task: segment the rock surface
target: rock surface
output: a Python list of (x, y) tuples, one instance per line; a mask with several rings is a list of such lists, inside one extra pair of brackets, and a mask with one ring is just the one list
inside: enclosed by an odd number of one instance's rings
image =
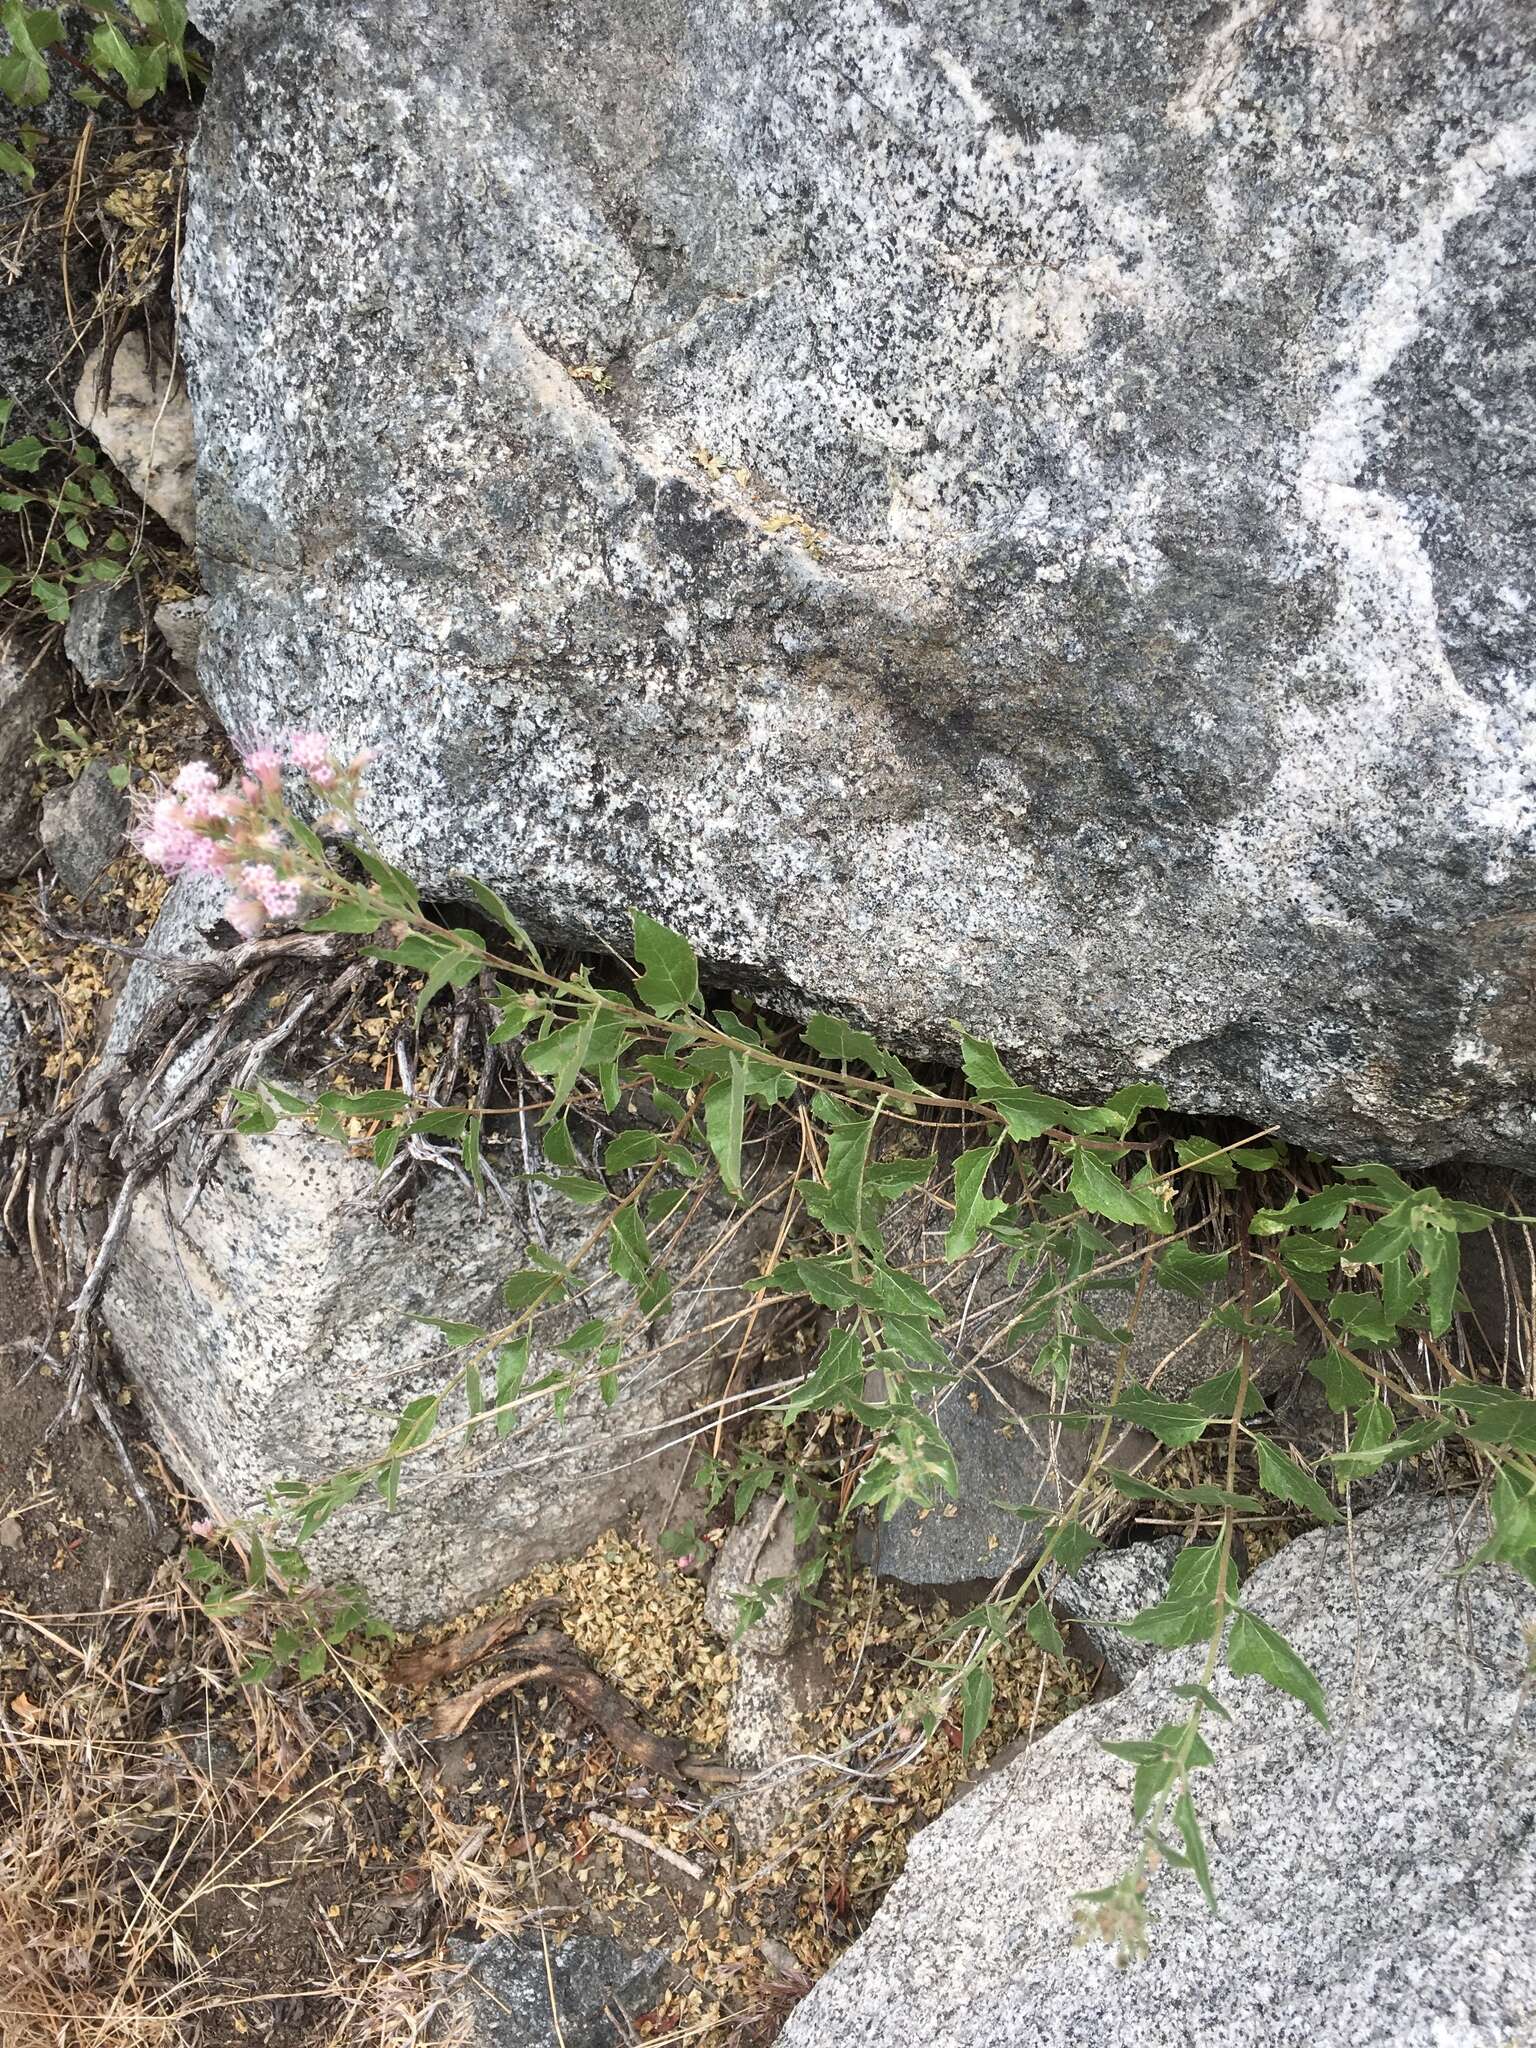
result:
[(0, 881), (16, 877), (38, 850), (38, 802), (33, 793), (34, 762), (39, 736), (48, 731), (67, 699), (67, 678), (61, 666), (39, 648), (29, 645), (21, 633), (0, 631)]
[[(917, 1586), (953, 1586), (980, 1578), (995, 1579), (1011, 1567), (1029, 1564), (1040, 1552), (1037, 1525), (1007, 1512), (1011, 1506), (1063, 1510), (1084, 1470), (1090, 1438), (1064, 1428), (1039, 1393), (999, 1373), (996, 1393), (991, 1385), (961, 1381), (946, 1391), (932, 1411), (955, 1459), (957, 1494), (926, 1509), (903, 1505), (888, 1519), (862, 1522), (856, 1534), (856, 1551), (879, 1575)], [(1113, 1454), (1118, 1462), (1136, 1462), (1120, 1449)]]
[(51, 795), (44, 802), (40, 836), (60, 882), (76, 899), (83, 899), (94, 889), (107, 866), (123, 849), (129, 814), (128, 795), (110, 782), (111, 762), (98, 758), (87, 763), (70, 786)]
[(1157, 1076), (1180, 1108), (1250, 1115), (1343, 1156), (1536, 1158), (1536, 1041), (1529, 1030), (1536, 741), (1530, 551), (1536, 16), (1514, 0), (1278, 0), (1223, 9), (854, 3), (807, 13), (738, 0), (488, 11), (459, 0), (220, 5), (208, 12), (221, 47), (196, 146), (185, 268), (211, 615), (203, 684), (239, 739), (297, 723), (381, 747), (371, 817), (389, 851), (431, 882), (473, 866), (543, 928), (621, 940), (631, 904), (683, 928), (723, 976), (857, 1012), (911, 1045), (943, 1046), (958, 1016), (1051, 1086), (1086, 1094)]
[(1129, 1620), (1164, 1598), (1181, 1543), (1180, 1537), (1174, 1536), (1097, 1551), (1076, 1572), (1064, 1577), (1054, 1591), (1054, 1605), (1062, 1619), (1076, 1624), (1093, 1655), (1102, 1661), (1122, 1688), (1161, 1653), (1155, 1647), (1124, 1636), (1112, 1623)]
[(196, 450), (191, 404), (185, 387), (164, 363), (152, 359), (142, 334), (127, 335), (112, 356), (110, 391), (100, 390), (101, 350), (93, 351), (82, 368), (75, 395), (75, 409), (81, 425), (99, 444), (134, 490), (186, 542), (194, 541), (196, 528), (195, 476)]
[(8, 977), (0, 972), (0, 1135), (4, 1135), (8, 1126), (19, 1114), (21, 1105), (20, 1082), (21, 1055), (26, 1031), (26, 1018)]
[[(500, 1936), (482, 1943), (455, 1938), (447, 1945), (450, 1962), (468, 1967), (448, 1998), (449, 2013), (465, 2031), (448, 2035), (463, 2048), (619, 2048), (636, 2038), (627, 2023), (654, 2003), (666, 1976), (666, 1959), (658, 1954), (636, 1957), (605, 1936), (579, 1932), (550, 1945), (548, 1969), (539, 1936)], [(559, 2019), (551, 2015), (550, 1977)]]
[(81, 680), (92, 688), (125, 688), (136, 680), (144, 667), (144, 619), (137, 594), (131, 582), (111, 586), (93, 585), (74, 595), (65, 634), (65, 651)]
[[(569, 1261), (592, 1230), (594, 1212), (521, 1175), (521, 1155), (482, 1216), (458, 1182), (429, 1173), (407, 1233), (378, 1219), (373, 1166), (287, 1118), (269, 1135), (231, 1137), (183, 1227), (174, 1229), (191, 1191), (183, 1162), (136, 1204), (105, 1294), (104, 1315), (159, 1443), (217, 1516), (259, 1511), (274, 1481), (323, 1479), (382, 1454), (405, 1404), (455, 1379), (457, 1356), (423, 1317), (495, 1326), (507, 1321), (500, 1286), (529, 1264), (529, 1243)], [(678, 1284), (672, 1303), (645, 1333), (631, 1329), (610, 1406), (589, 1360), (561, 1421), (535, 1383), (574, 1364), (553, 1348), (587, 1318), (632, 1309), (634, 1295), (597, 1261), (581, 1300), (540, 1317), (522, 1403), (505, 1438), (484, 1427), (465, 1443), (463, 1393), (444, 1402), (437, 1442), (405, 1462), (393, 1514), (369, 1486), (305, 1546), (317, 1578), (361, 1582), (384, 1617), (409, 1627), (473, 1607), (543, 1560), (572, 1555), (633, 1509), (668, 1498), (676, 1467), (662, 1454), (706, 1393), (716, 1358), (711, 1338), (689, 1333), (725, 1313), (730, 1288), (754, 1271), (765, 1236), (752, 1224), (718, 1244), (722, 1215), (706, 1201), (679, 1227), (666, 1261)], [(195, 958), (208, 898), (179, 886), (150, 940), (150, 953)], [(121, 1000), (112, 1045), (120, 1050), (164, 983), (149, 962), (140, 962)]]
[(1072, 1947), (1073, 1893), (1114, 1882), (1133, 1856), (1129, 1766), (1103, 1753), (1100, 1740), (1139, 1739), (1185, 1711), (1170, 1687), (1199, 1676), (1199, 1651), (1168, 1652), (1112, 1702), (1079, 1711), (915, 1838), (904, 1873), (865, 1934), (794, 2013), (781, 2048), (1015, 2048), (1076, 2048), (1101, 2041), (1145, 2048), (1403, 2048), (1504, 2048), (1536, 2038), (1536, 1711), (1525, 1632), (1536, 1623), (1536, 1591), (1506, 1568), (1455, 1575), (1483, 1532), (1444, 1500), (1405, 1500), (1294, 1543), (1254, 1573), (1244, 1597), (1311, 1663), (1328, 1692), (1333, 1733), (1258, 1680), (1218, 1675), (1212, 1687), (1234, 1720), (1204, 1726), (1216, 1764), (1198, 1777), (1220, 1919), (1212, 1916), (1188, 1876), (1166, 1871), (1153, 1878), (1150, 1958), (1121, 1970), (1103, 1946)]

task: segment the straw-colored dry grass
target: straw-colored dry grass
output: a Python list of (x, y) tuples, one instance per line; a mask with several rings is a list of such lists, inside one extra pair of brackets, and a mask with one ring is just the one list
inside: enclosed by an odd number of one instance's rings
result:
[(9, 2048), (212, 2048), (234, 2042), (367, 2044), (401, 2048), (423, 2041), (441, 1981), (429, 1928), (438, 1911), (429, 1887), (395, 1911), (379, 1911), (379, 1881), (360, 1875), (393, 1861), (381, 1836), (398, 1832), (398, 1816), (370, 1790), (389, 1769), (377, 1744), (360, 1740), (357, 1721), (324, 1696), (307, 1702), (239, 1687), (233, 1675), (243, 1653), (230, 1635), (202, 1614), (170, 1568), (152, 1594), (99, 1615), (47, 1622), (3, 1614), (32, 1653), (24, 1684), (8, 1671), (0, 1711), (0, 2036)]

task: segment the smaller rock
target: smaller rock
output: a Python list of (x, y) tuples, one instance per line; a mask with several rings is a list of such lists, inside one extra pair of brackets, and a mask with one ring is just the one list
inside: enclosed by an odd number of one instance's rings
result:
[(777, 1499), (760, 1498), (749, 1512), (747, 1520), (726, 1535), (711, 1573), (705, 1603), (705, 1618), (716, 1633), (744, 1653), (782, 1657), (788, 1649), (797, 1617), (794, 1585), (768, 1597), (767, 1610), (738, 1637), (741, 1600), (774, 1581), (794, 1578), (795, 1550), (791, 1516)]
[(137, 592), (130, 581), (111, 586), (95, 585), (80, 592), (73, 600), (64, 639), (65, 653), (78, 674), (90, 688), (129, 688), (139, 679), (145, 660), (143, 618)]
[(26, 644), (22, 636), (14, 632), (0, 635), (0, 880), (10, 880), (20, 873), (38, 849), (37, 803), (32, 791), (37, 738), (65, 706), (68, 679), (61, 665)]
[[(925, 1509), (902, 1507), (889, 1520), (864, 1524), (856, 1536), (856, 1553), (882, 1576), (918, 1586), (947, 1586), (996, 1577), (1033, 1562), (1041, 1548), (1040, 1526), (1007, 1510), (1032, 1506), (1053, 1511), (1065, 1506), (1084, 1470), (1090, 1435), (1066, 1428), (1039, 1392), (1002, 1370), (993, 1376), (997, 1390), (976, 1381), (959, 1381), (939, 1398), (935, 1417), (954, 1455), (958, 1482), (957, 1496)], [(1113, 1463), (1134, 1465), (1150, 1443), (1129, 1431), (1109, 1448)]]
[(69, 787), (44, 800), (41, 837), (61, 884), (78, 900), (88, 895), (104, 871), (121, 850), (128, 821), (128, 800), (125, 792), (111, 783), (111, 763), (99, 759), (89, 762)]
[(0, 1120), (16, 1115), (20, 1107), (19, 1074), (20, 1055), (26, 1032), (26, 1018), (8, 977), (0, 973)]
[(163, 602), (154, 611), (154, 623), (165, 641), (173, 663), (183, 681), (189, 684), (195, 683), (197, 660), (208, 600), (203, 597)]
[[(657, 1952), (637, 1957), (606, 1936), (577, 1932), (557, 1944), (551, 1937), (547, 1968), (544, 1948), (537, 1936), (499, 1936), (484, 1943), (458, 1939), (448, 1942), (449, 1961), (469, 1968), (456, 1982), (448, 2002), (452, 2020), (468, 2031), (450, 2034), (466, 2048), (614, 2048), (635, 2038), (629, 2022), (655, 2004), (666, 1976), (666, 1958)], [(559, 2021), (551, 2013), (551, 1978)]]
[(75, 392), (75, 410), (82, 427), (93, 436), (133, 489), (186, 543), (195, 539), (195, 484), (196, 450), (191, 402), (184, 382), (159, 361), (151, 362), (143, 336), (128, 335), (112, 357), (109, 394), (103, 396), (99, 382), (102, 365), (101, 349), (88, 356)]
[(1103, 1662), (1120, 1686), (1126, 1686), (1159, 1652), (1155, 1646), (1134, 1641), (1110, 1624), (1130, 1619), (1164, 1597), (1182, 1544), (1178, 1535), (1096, 1552), (1074, 1574), (1063, 1578), (1055, 1593), (1055, 1604), (1062, 1619), (1076, 1623), (1087, 1641), (1091, 1654)]
[(739, 1599), (793, 1578), (797, 1560), (791, 1513), (776, 1499), (760, 1498), (744, 1523), (728, 1534), (712, 1571), (704, 1613), (709, 1626), (736, 1648), (736, 1677), (730, 1693), (724, 1751), (726, 1762), (748, 1777), (729, 1799), (733, 1825), (743, 1845), (753, 1850), (765, 1846), (797, 1805), (798, 1761), (803, 1751), (802, 1721), (815, 1702), (822, 1670), (814, 1655), (794, 1648), (799, 1606), (795, 1585), (781, 1586), (762, 1615), (737, 1636), (740, 1614)]
[(170, 991), (173, 984), (160, 963), (200, 963), (214, 958), (215, 949), (207, 936), (219, 925), (228, 887), (210, 876), (184, 875), (175, 882), (165, 900), (145, 948), (133, 962), (114, 1006), (103, 1058), (108, 1062), (118, 1061), (128, 1052), (147, 1016)]

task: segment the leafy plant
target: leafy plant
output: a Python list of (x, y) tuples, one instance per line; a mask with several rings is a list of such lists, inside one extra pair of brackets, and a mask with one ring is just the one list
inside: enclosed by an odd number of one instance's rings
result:
[[(117, 584), (133, 569), (138, 555), (137, 521), (132, 510), (124, 506), (98, 451), (61, 421), (49, 421), (42, 434), (28, 433), (0, 442), (0, 514), (10, 515), (16, 566), (0, 560), (0, 600), (11, 598), (58, 624), (69, 620), (72, 593), (93, 583)], [(6, 432), (14, 406), (13, 398), (0, 399), (0, 436)]]
[[(9, 40), (9, 52), (0, 58), (0, 94), (19, 110), (43, 107), (55, 88), (48, 58), (51, 51), (83, 81), (71, 89), (69, 96), (93, 111), (111, 99), (136, 112), (162, 91), (173, 76), (186, 83), (203, 72), (199, 61), (186, 45), (188, 18), (185, 0), (75, 0), (70, 8), (29, 8), (19, 0), (0, 0), (0, 22)], [(31, 186), (36, 176), (35, 154), (42, 137), (38, 130), (24, 125), (14, 142), (0, 141), (0, 169)], [(86, 39), (87, 57), (79, 56), (70, 43), (64, 17), (71, 12), (93, 16), (97, 23)]]
[[(703, 1465), (707, 1498), (740, 1519), (760, 1494), (781, 1495), (811, 1556), (798, 1579), (810, 1591), (831, 1543), (860, 1512), (932, 1506), (957, 1488), (934, 1397), (958, 1380), (940, 1279), (902, 1259), (890, 1220), (918, 1189), (934, 1188), (950, 1211), (944, 1261), (961, 1268), (982, 1246), (1001, 1252), (1018, 1291), (1003, 1354), (1064, 1388), (1081, 1347), (1109, 1345), (1119, 1358), (1111, 1395), (1057, 1420), (1092, 1432), (1088, 1468), (1061, 1509), (1020, 1508), (1039, 1544), (1036, 1560), (953, 1624), (954, 1655), (929, 1673), (912, 1711), (929, 1733), (956, 1713), (967, 1750), (988, 1724), (991, 1656), (1017, 1627), (1051, 1655), (1064, 1652), (1049, 1600), (1058, 1578), (1080, 1566), (1127, 1501), (1175, 1505), (1200, 1525), (1160, 1601), (1120, 1626), (1135, 1640), (1204, 1651), (1185, 1718), (1112, 1752), (1132, 1764), (1140, 1850), (1121, 1880), (1082, 1901), (1085, 1924), (1132, 1952), (1145, 1944), (1148, 1880), (1158, 1864), (1185, 1871), (1215, 1903), (1194, 1782), (1213, 1759), (1204, 1729), (1224, 1712), (1210, 1685), (1220, 1668), (1260, 1679), (1325, 1723), (1322, 1688), (1293, 1646), (1243, 1602), (1238, 1536), (1280, 1508), (1327, 1524), (1351, 1485), (1451, 1438), (1485, 1479), (1494, 1534), (1482, 1553), (1536, 1579), (1536, 1401), (1472, 1377), (1446, 1342), (1459, 1304), (1460, 1239), (1493, 1223), (1495, 1212), (1411, 1183), (1381, 1162), (1330, 1168), (1264, 1136), (1231, 1142), (1163, 1136), (1164, 1091), (1141, 1083), (1092, 1106), (1044, 1094), (1014, 1078), (997, 1048), (956, 1029), (964, 1081), (924, 1081), (867, 1034), (828, 1014), (791, 1026), (711, 1002), (687, 940), (640, 912), (633, 917), (633, 969), (611, 981), (549, 967), (507, 904), (478, 880), (463, 881), (484, 928), (445, 924), (401, 872), (358, 836), (353, 801), (360, 772), (303, 735), (292, 752), (351, 839), (329, 848), (288, 805), (275, 755), (256, 763), (242, 805), (184, 829), (223, 837), (236, 878), (243, 832), (265, 832), (266, 889), (325, 906), (306, 928), (357, 935), (372, 958), (423, 977), (417, 1011), (442, 990), (479, 984), (496, 1018), (493, 1041), (522, 1043), (522, 1067), (542, 1089), (542, 1179), (595, 1218), (578, 1255), (564, 1262), (535, 1245), (504, 1286), (505, 1318), (495, 1326), (437, 1323), (459, 1369), (438, 1393), (411, 1402), (374, 1458), (320, 1481), (286, 1480), (274, 1489), (299, 1545), (367, 1488), (394, 1506), (405, 1466), (442, 1437), (450, 1395), (462, 1396), (469, 1430), (505, 1430), (528, 1403), (546, 1400), (558, 1416), (583, 1384), (614, 1398), (629, 1350), (670, 1298), (667, 1223), (701, 1184), (750, 1204), (756, 1127), (792, 1119), (802, 1158), (776, 1260), (755, 1291), (819, 1318), (826, 1335), (804, 1373), (772, 1400), (772, 1430)], [(360, 1130), (381, 1170), (415, 1136), (451, 1145), (478, 1186), (490, 1109), (418, 1105), (407, 1089), (327, 1090), (312, 1101), (265, 1081), (234, 1096), (236, 1128), (257, 1135), (294, 1116), (348, 1145)], [(1252, 1350), (1292, 1315), (1314, 1326), (1320, 1343), (1308, 1368), (1347, 1429), (1346, 1446), (1309, 1469), (1267, 1435)], [(1146, 1289), (1214, 1302), (1203, 1321), (1234, 1339), (1237, 1363), (1175, 1399), (1128, 1381), (1126, 1366)], [(1148, 1432), (1171, 1453), (1207, 1443), (1210, 1477), (1188, 1482), (1116, 1468), (1107, 1449), (1125, 1425)], [(602, 1259), (625, 1286), (631, 1305), (546, 1343), (542, 1319), (580, 1296), (583, 1266)], [(633, 1111), (631, 1123), (588, 1160), (575, 1125), (583, 1101)], [(1106, 1323), (1100, 1307), (1128, 1266), (1136, 1282), (1124, 1323)], [(156, 846), (179, 846), (182, 821), (156, 807)], [(1224, 1244), (1197, 1244), (1219, 1202), (1230, 1212)], [(1430, 1368), (1422, 1385), (1400, 1367), (1407, 1346)], [(941, 1172), (942, 1140), (958, 1133), (965, 1149)]]

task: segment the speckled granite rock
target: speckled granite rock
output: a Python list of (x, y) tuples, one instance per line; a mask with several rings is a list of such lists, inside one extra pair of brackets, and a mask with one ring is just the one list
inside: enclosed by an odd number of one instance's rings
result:
[(1163, 1598), (1182, 1542), (1177, 1535), (1103, 1550), (1092, 1555), (1076, 1572), (1063, 1578), (1055, 1590), (1054, 1603), (1062, 1619), (1077, 1624), (1094, 1655), (1101, 1659), (1117, 1682), (1123, 1687), (1161, 1653), (1156, 1647), (1125, 1636), (1112, 1624), (1130, 1619)]
[[(529, 1264), (529, 1241), (569, 1260), (591, 1231), (593, 1212), (522, 1176), (522, 1151), (482, 1216), (457, 1181), (429, 1175), (407, 1229), (379, 1221), (373, 1166), (285, 1118), (270, 1135), (231, 1137), (183, 1228), (172, 1229), (191, 1192), (185, 1157), (135, 1205), (104, 1299), (104, 1315), (158, 1442), (201, 1499), (226, 1518), (260, 1509), (274, 1481), (323, 1478), (382, 1453), (404, 1404), (455, 1377), (456, 1356), (422, 1317), (499, 1325), (503, 1281)], [(539, 1562), (575, 1554), (634, 1508), (659, 1507), (670, 1496), (676, 1467), (664, 1454), (710, 1386), (718, 1364), (714, 1340), (689, 1334), (717, 1317), (771, 1234), (769, 1213), (720, 1244), (722, 1212), (707, 1202), (683, 1224), (666, 1258), (678, 1284), (672, 1304), (644, 1332), (632, 1328), (611, 1406), (589, 1371), (559, 1422), (546, 1394), (527, 1394), (505, 1439), (484, 1428), (465, 1443), (463, 1394), (445, 1403), (439, 1442), (406, 1462), (393, 1515), (369, 1487), (306, 1545), (319, 1577), (360, 1581), (383, 1616), (408, 1627), (474, 1607)], [(634, 1295), (599, 1262), (581, 1298), (541, 1319), (526, 1384), (573, 1363), (553, 1348), (587, 1317), (631, 1309)], [(197, 879), (177, 883), (148, 943), (152, 957), (197, 959), (218, 902)], [(120, 1057), (168, 982), (147, 959), (136, 963), (115, 1013), (107, 1057)], [(271, 1017), (251, 1015), (253, 1035)]]
[(122, 852), (130, 814), (127, 792), (114, 786), (110, 778), (112, 763), (102, 757), (88, 762), (69, 786), (52, 794), (44, 801), (40, 836), (61, 885), (80, 901), (94, 890), (108, 865)]
[[(627, 2022), (653, 2005), (667, 1976), (666, 1957), (659, 1952), (636, 1957), (605, 1936), (580, 1932), (551, 1942), (548, 1967), (539, 1937), (503, 1935), (481, 1943), (457, 1938), (448, 1943), (449, 1963), (468, 1966), (447, 1997), (446, 2037), (460, 2048), (620, 2048), (637, 2038)], [(551, 2013), (551, 1976), (557, 2013)]]
[(1200, 1652), (1168, 1652), (1112, 1702), (1078, 1712), (914, 1839), (905, 1871), (868, 1930), (792, 2015), (780, 2048), (1089, 2048), (1091, 2044), (1215, 2048), (1504, 2048), (1536, 2038), (1536, 1714), (1525, 1631), (1536, 1625), (1536, 1591), (1505, 1567), (1457, 1578), (1456, 1566), (1483, 1533), (1440, 1500), (1407, 1499), (1294, 1543), (1253, 1574), (1246, 1598), (1314, 1667), (1328, 1692), (1334, 1733), (1257, 1680), (1218, 1675), (1213, 1688), (1234, 1719), (1204, 1728), (1217, 1762), (1199, 1778), (1220, 1919), (1211, 1916), (1190, 1879), (1166, 1871), (1154, 1879), (1151, 1957), (1121, 1970), (1102, 1946), (1072, 1947), (1073, 1893), (1114, 1881), (1133, 1853), (1129, 1766), (1103, 1753), (1099, 1741), (1141, 1738), (1182, 1710), (1170, 1687), (1198, 1676)]
[(864, 0), (806, 11), (735, 0), (488, 10), (467, 0), (221, 1), (206, 13), (221, 48), (195, 151), (185, 263), (210, 617), (202, 684), (240, 738), (295, 721), (380, 747), (370, 822), (422, 879), (473, 865), (544, 929), (622, 939), (634, 904), (683, 927), (721, 975), (855, 1010), (911, 1044), (944, 1045), (951, 1016), (1013, 1048), (1033, 1077), (1081, 1093), (1156, 1075), (1183, 1109), (1240, 1111), (1344, 1155), (1536, 1157), (1529, 995), (1536, 771), (1530, 554), (1536, 298), (1536, 14), (1517, 0), (1276, 0), (1215, 10), (1116, 0), (1085, 10)]
[(52, 732), (54, 720), (68, 699), (68, 676), (61, 663), (14, 629), (0, 632), (0, 882), (15, 877), (38, 852), (39, 803), (33, 791), (38, 734)]

